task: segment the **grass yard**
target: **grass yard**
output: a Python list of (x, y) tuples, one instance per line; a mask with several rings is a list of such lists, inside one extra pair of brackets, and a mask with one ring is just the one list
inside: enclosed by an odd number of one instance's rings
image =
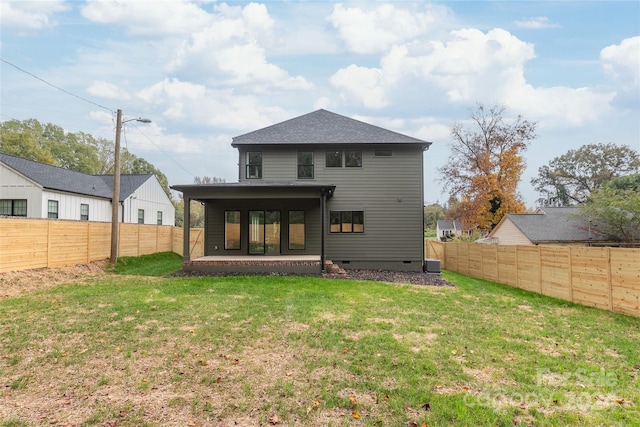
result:
[(640, 319), (579, 306), (453, 273), (444, 274), (457, 287), (434, 287), (303, 277), (173, 277), (161, 276), (180, 267), (180, 258), (168, 253), (135, 259), (121, 259), (116, 270), (83, 284), (69, 284), (0, 300), (0, 426), (233, 426), (279, 425), (284, 426), (567, 426), (640, 426)]

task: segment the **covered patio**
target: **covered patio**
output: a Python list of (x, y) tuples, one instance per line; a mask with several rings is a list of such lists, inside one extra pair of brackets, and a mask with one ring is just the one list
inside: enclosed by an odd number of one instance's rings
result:
[(185, 270), (234, 273), (275, 273), (320, 274), (325, 268), (326, 203), (333, 195), (336, 186), (312, 182), (304, 183), (239, 183), (199, 185), (179, 185), (172, 188), (183, 193), (186, 219), (190, 214), (189, 204), (193, 200), (200, 202), (205, 206), (204, 245), (204, 257), (190, 259), (188, 250), (189, 226), (184, 227), (184, 252), (183, 265)]

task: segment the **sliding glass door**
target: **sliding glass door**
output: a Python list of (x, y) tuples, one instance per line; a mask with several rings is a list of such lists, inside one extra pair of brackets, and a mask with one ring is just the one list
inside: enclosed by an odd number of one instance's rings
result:
[(280, 254), (280, 243), (281, 228), (280, 211), (259, 210), (257, 211), (249, 211), (249, 254)]

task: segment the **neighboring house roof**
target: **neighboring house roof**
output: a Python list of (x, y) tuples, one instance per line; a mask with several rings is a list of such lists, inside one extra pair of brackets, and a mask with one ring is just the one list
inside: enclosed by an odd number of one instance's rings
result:
[(321, 109), (316, 111), (233, 138), (232, 146), (259, 144), (404, 144), (420, 144), (427, 148), (431, 143), (372, 125)]
[(461, 232), (463, 228), (461, 222), (457, 220), (453, 221), (447, 220), (438, 220), (437, 223), (437, 228), (441, 230), (461, 230)]
[[(113, 196), (113, 175), (91, 175), (33, 161), (6, 154), (0, 152), (0, 161), (46, 189), (109, 199)], [(132, 175), (127, 175), (120, 176), (120, 187), (119, 197), (122, 202), (150, 178), (152, 174)]]
[(574, 207), (544, 207), (537, 210), (538, 213), (528, 214), (507, 214), (490, 234), (489, 237), (493, 237), (496, 233), (503, 221), (508, 220), (512, 222), (532, 243), (549, 242), (576, 242), (599, 241), (607, 241), (608, 239), (599, 232), (595, 225), (589, 227), (589, 223), (583, 219), (577, 216), (578, 208)]

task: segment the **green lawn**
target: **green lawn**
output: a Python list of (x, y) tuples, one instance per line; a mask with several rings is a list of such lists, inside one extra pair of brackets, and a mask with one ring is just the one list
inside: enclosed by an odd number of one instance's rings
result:
[(640, 425), (640, 319), (584, 307), (452, 273), (444, 274), (456, 287), (441, 288), (304, 277), (175, 277), (161, 276), (180, 267), (180, 258), (167, 253), (138, 259), (120, 259), (115, 271), (88, 284), (71, 284), (0, 301), (0, 426), (62, 425), (113, 426), (215, 425), (378, 426), (483, 426), (542, 425), (627, 426)]

